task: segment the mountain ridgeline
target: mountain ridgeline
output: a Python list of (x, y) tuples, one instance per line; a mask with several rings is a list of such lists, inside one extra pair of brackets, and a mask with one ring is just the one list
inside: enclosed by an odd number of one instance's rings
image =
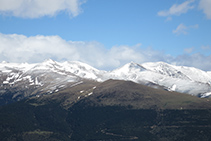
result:
[(134, 63), (129, 63), (120, 68), (116, 69), (112, 71), (106, 71), (98, 70), (84, 63), (74, 61), (70, 62), (65, 62), (61, 63), (51, 60), (47, 60), (41, 63), (34, 64), (20, 63), (22, 64), (13, 63), (5, 63), (7, 62), (0, 63), (0, 105), (11, 103), (23, 99), (31, 97), (38, 97), (43, 95), (50, 94), (81, 83), (85, 80), (91, 80), (99, 82), (103, 82), (107, 80), (112, 79), (131, 81), (153, 87), (155, 88), (164, 89), (168, 91), (174, 91), (182, 93), (186, 93), (192, 95), (200, 97), (209, 97), (211, 94), (211, 72), (207, 72), (194, 68), (182, 66), (176, 66), (168, 64), (163, 62), (149, 63), (140, 64)]
[(189, 140), (194, 141), (207, 141), (211, 140), (211, 102), (209, 97), (211, 90), (210, 91), (211, 73), (194, 68), (170, 65), (162, 62), (141, 64), (131, 63), (127, 64), (120, 68), (109, 72), (98, 70), (86, 64), (79, 62), (69, 62), (59, 63), (52, 60), (48, 60), (38, 64), (22, 64), (4, 63), (0, 64), (1, 85), (0, 94), (0, 134), (0, 140), (5, 141), (67, 141), (71, 140), (75, 141), (88, 140), (114, 141), (118, 140), (167, 141)]

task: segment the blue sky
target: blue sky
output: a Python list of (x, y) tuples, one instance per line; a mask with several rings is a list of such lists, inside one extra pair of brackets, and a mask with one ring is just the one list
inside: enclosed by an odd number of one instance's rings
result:
[(0, 61), (17, 62), (27, 62), (31, 63), (40, 62), (50, 58), (59, 61), (67, 61), (78, 60), (89, 64), (100, 69), (112, 69), (132, 61), (139, 63), (153, 61), (162, 61), (173, 64), (191, 66), (206, 70), (211, 70), (211, 0), (177, 0), (173, 1), (165, 0), (88, 0), (48, 0), (42, 1), (34, 0), (30, 1), (24, 0), (0, 0)]

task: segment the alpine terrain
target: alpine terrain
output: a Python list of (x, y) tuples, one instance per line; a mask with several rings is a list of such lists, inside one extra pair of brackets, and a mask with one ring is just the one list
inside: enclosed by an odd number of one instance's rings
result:
[(65, 62), (61, 63), (51, 60), (47, 60), (41, 63), (34, 64), (20, 63), (22, 64), (4, 62), (0, 63), (0, 105), (2, 105), (23, 99), (31, 97), (39, 97), (43, 95), (48, 95), (52, 93), (57, 92), (68, 87), (72, 87), (82, 83), (86, 80), (101, 82), (111, 79), (124, 80), (146, 85), (155, 88), (160, 89), (164, 89), (168, 91), (174, 91), (182, 93), (185, 93), (203, 98), (211, 96), (211, 72), (207, 72), (194, 68), (182, 66), (176, 66), (161, 62), (139, 64), (131, 62), (127, 64), (120, 68), (116, 69), (112, 71), (104, 71), (96, 69), (84, 63), (74, 61), (70, 62)]
[(0, 67), (0, 139), (4, 141), (66, 141), (73, 140), (77, 141), (86, 140), (96, 140), (111, 141), (122, 140), (165, 141), (169, 140), (174, 141), (182, 140), (201, 141), (207, 141), (211, 140), (211, 102), (209, 97), (211, 93), (211, 72), (207, 72), (194, 68), (182, 66), (176, 66), (161, 62), (138, 64), (132, 62), (112, 71), (106, 71), (98, 70), (86, 64), (79, 62), (65, 62), (61, 63), (51, 60), (47, 60), (41, 63), (33, 64), (23, 63), (21, 64), (1, 62)]

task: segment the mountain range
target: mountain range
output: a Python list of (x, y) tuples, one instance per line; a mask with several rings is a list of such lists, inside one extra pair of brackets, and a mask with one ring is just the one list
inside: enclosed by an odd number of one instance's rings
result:
[(84, 63), (75, 61), (65, 62), (60, 63), (50, 59), (40, 63), (31, 64), (25, 63), (10, 63), (4, 62), (0, 63), (0, 104), (2, 105), (30, 97), (40, 97), (40, 96), (57, 92), (68, 87), (73, 87), (82, 83), (86, 80), (90, 80), (98, 82), (103, 82), (110, 79), (132, 81), (136, 83), (143, 84), (155, 88), (160, 89), (164, 89), (168, 91), (174, 91), (188, 94), (204, 98), (205, 97), (209, 97), (211, 94), (211, 71), (206, 72), (196, 68), (183, 66), (177, 66), (169, 64), (162, 62), (153, 62), (141, 64), (136, 63), (132, 62), (125, 65), (117, 69), (111, 71), (107, 71), (99, 70), (95, 68)]
[(0, 139), (3, 141), (13, 141), (17, 140), (26, 141), (67, 141), (72, 140), (76, 141), (87, 140), (97, 140), (110, 141), (123, 140), (164, 141), (168, 140), (175, 141), (181, 140), (202, 141), (207, 141), (211, 140), (211, 120), (210, 81), (211, 73), (194, 68), (182, 66), (176, 66), (161, 62), (138, 64), (132, 62), (112, 71), (105, 71), (96, 69), (84, 63), (78, 62), (65, 62), (61, 63), (51, 60), (47, 60), (41, 63), (31, 64), (23, 63), (22, 64), (1, 62), (0, 67), (0, 132)]

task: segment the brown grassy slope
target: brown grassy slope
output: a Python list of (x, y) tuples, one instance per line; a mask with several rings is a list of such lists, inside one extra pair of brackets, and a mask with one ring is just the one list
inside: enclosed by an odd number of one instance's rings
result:
[[(165, 90), (152, 88), (144, 85), (135, 83), (130, 81), (116, 80), (109, 80), (101, 83), (94, 81), (85, 80), (82, 84), (77, 85), (73, 87), (70, 87), (56, 93), (38, 98), (37, 97), (35, 102), (30, 104), (37, 106), (41, 106), (53, 101), (59, 104), (66, 109), (70, 108), (74, 104), (82, 100), (84, 100), (90, 104), (94, 105), (109, 106), (121, 106), (132, 107), (136, 109), (147, 109), (151, 108), (166, 109), (211, 109), (211, 103), (210, 99), (206, 98), (202, 99), (195, 96), (174, 92), (170, 92)], [(93, 93), (92, 96), (88, 94)], [(92, 88), (97, 87), (94, 89)]]
[(191, 95), (174, 92), (171, 92), (159, 89), (156, 89), (139, 84), (130, 81), (114, 80), (108, 80), (98, 85), (93, 94), (89, 98), (88, 96), (89, 101), (99, 105), (110, 106), (118, 105), (123, 106), (131, 106), (134, 108), (138, 109), (142, 108), (146, 109), (150, 108), (167, 109), (211, 109), (211, 103), (209, 99), (202, 99), (195, 96), (191, 96)]
[[(34, 101), (30, 103), (32, 104), (30, 105), (39, 106), (40, 106), (48, 104), (52, 102), (59, 103), (60, 103), (60, 105), (66, 109), (67, 109), (82, 99), (86, 98), (94, 89), (93, 88), (100, 84), (99, 83), (99, 82), (88, 80), (83, 80), (83, 83), (77, 84), (79, 85), (71, 86), (70, 86), (62, 90), (57, 92), (50, 95), (45, 95), (39, 98), (35, 98), (28, 100), (30, 101)], [(34, 99), (35, 101), (32, 100)]]

